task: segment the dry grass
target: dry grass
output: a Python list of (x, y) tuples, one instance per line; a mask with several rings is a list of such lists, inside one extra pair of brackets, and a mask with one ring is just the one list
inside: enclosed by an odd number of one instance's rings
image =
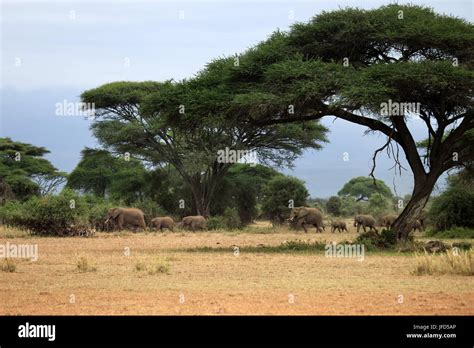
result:
[[(474, 277), (446, 274), (422, 277), (413, 276), (410, 272), (417, 264), (417, 258), (410, 254), (367, 254), (362, 262), (353, 259), (327, 258), (323, 253), (271, 253), (245, 252), (245, 247), (280, 246), (284, 241), (303, 240), (311, 243), (353, 240), (356, 236), (353, 227), (346, 233), (305, 233), (279, 229), (277, 233), (266, 233), (266, 225), (263, 233), (235, 232), (119, 233), (115, 234), (99, 233), (93, 238), (57, 238), (31, 237), (30, 243), (38, 243), (39, 258), (37, 262), (23, 261), (20, 272), (0, 274), (0, 315), (28, 314), (33, 315), (121, 314), (130, 315), (197, 314), (342, 315), (408, 315), (412, 314), (433, 315), (474, 315)], [(98, 266), (95, 272), (71, 272), (71, 260), (76, 255), (86, 255), (87, 266)], [(199, 247), (228, 248), (221, 252), (188, 252), (184, 250)], [(71, 294), (75, 294), (76, 304), (71, 304), (68, 300)], [(240, 247), (240, 254), (235, 256), (233, 246)], [(404, 304), (397, 302), (399, 294), (404, 296)], [(157, 272), (151, 277), (148, 273), (150, 267)], [(0, 236), (0, 244), (7, 241), (4, 236)], [(24, 241), (7, 239), (10, 243)], [(291, 294), (295, 303), (288, 302)], [(123, 252), (130, 249), (128, 256)]]
[(6, 259), (3, 259), (0, 265), (0, 270), (4, 272), (12, 273), (16, 271), (16, 263), (13, 259), (9, 258), (4, 258)]
[(92, 265), (89, 260), (87, 256), (83, 255), (76, 255), (75, 260), (76, 269), (80, 272), (95, 272), (97, 271), (97, 267)]
[(471, 256), (471, 252), (467, 251), (454, 252), (452, 251), (448, 251), (440, 254), (430, 254), (426, 253), (422, 255), (416, 255), (417, 262), (412, 274), (417, 275), (442, 275), (446, 274), (470, 276), (474, 275), (474, 261)]
[(26, 238), (31, 237), (31, 235), (28, 231), (14, 227), (10, 227), (5, 225), (0, 225), (0, 238), (10, 239), (17, 238)]
[(135, 271), (139, 272), (146, 271), (148, 275), (166, 274), (170, 274), (171, 270), (171, 267), (168, 258), (164, 259), (160, 258), (156, 260), (149, 264), (145, 264), (144, 262), (137, 262), (134, 267)]

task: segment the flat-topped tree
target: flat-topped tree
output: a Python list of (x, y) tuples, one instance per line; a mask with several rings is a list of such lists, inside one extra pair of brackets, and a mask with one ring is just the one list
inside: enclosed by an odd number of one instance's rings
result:
[(210, 215), (210, 203), (224, 176), (237, 157), (219, 158), (219, 151), (234, 150), (255, 151), (260, 162), (281, 165), (289, 165), (306, 148), (321, 148), (320, 142), (327, 141), (324, 136), (326, 129), (316, 121), (312, 121), (303, 128), (300, 124), (255, 126), (240, 122), (238, 116), (224, 117), (229, 109), (235, 95), (232, 86), (223, 83), (223, 77), (230, 72), (229, 64), (213, 68), (212, 73), (202, 72), (194, 79), (177, 82), (114, 82), (84, 92), (81, 97), (83, 102), (95, 104), (97, 117), (92, 126), (92, 130), (102, 145), (113, 152), (130, 155), (157, 166), (172, 165), (189, 186), (192, 193), (195, 213), (206, 216)]
[[(372, 173), (376, 163), (375, 158), (380, 151), (388, 150), (401, 170), (397, 151), (403, 152), (414, 175), (413, 196), (391, 228), (397, 229), (399, 239), (407, 238), (411, 221), (417, 217), (426, 203), (438, 178), (447, 170), (461, 166), (474, 158), (472, 146), (465, 146), (468, 131), (474, 128), (473, 105), (474, 30), (472, 25), (464, 20), (434, 13), (430, 8), (409, 5), (403, 6), (393, 4), (372, 10), (344, 9), (318, 14), (308, 23), (296, 23), (288, 33), (276, 32), (266, 41), (238, 56), (239, 64), (226, 79), (229, 85), (233, 85), (236, 95), (229, 117), (239, 114), (242, 122), (261, 127), (278, 124), (301, 124), (327, 116), (334, 116), (366, 127), (371, 131), (383, 133), (387, 138), (385, 145), (374, 153)], [(428, 156), (426, 163), (422, 160), (408, 123), (411, 117), (419, 117), (426, 127)]]

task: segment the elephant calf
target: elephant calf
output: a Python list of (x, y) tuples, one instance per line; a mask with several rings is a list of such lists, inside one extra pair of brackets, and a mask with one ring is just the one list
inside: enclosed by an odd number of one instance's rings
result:
[(195, 216), (187, 216), (182, 219), (182, 223), (183, 228), (191, 229), (194, 233), (196, 229), (198, 229), (203, 230), (207, 228), (206, 224), (206, 220), (203, 216), (199, 215)]
[(340, 233), (344, 231), (348, 232), (347, 227), (345, 222), (339, 221), (334, 221), (336, 222), (332, 222), (331, 227), (331, 232), (334, 233), (336, 229)]
[(151, 222), (151, 228), (160, 229), (162, 232), (164, 228), (166, 228), (173, 232), (173, 229), (175, 224), (174, 220), (170, 217), (168, 216), (164, 216), (166, 217), (157, 217), (152, 219)]
[(354, 227), (357, 227), (357, 233), (359, 233), (361, 225), (362, 227), (364, 232), (366, 232), (366, 227), (369, 227), (369, 232), (372, 228), (375, 232), (379, 232), (378, 231), (375, 226), (376, 222), (373, 216), (369, 215), (356, 215), (354, 219)]

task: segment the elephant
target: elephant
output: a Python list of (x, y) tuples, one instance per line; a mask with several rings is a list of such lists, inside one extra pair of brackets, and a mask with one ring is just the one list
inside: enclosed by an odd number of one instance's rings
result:
[(117, 207), (108, 209), (107, 219), (105, 224), (109, 224), (111, 222), (116, 226), (117, 226), (120, 231), (123, 227), (125, 225), (142, 228), (144, 230), (146, 230), (146, 226), (143, 211), (137, 208), (128, 208)]
[(187, 216), (183, 218), (181, 224), (183, 228), (188, 228), (192, 229), (193, 233), (197, 229), (203, 230), (207, 228), (206, 224), (206, 220), (203, 216), (199, 215), (195, 215), (197, 216)]
[(413, 231), (414, 233), (417, 229), (420, 232), (424, 231), (424, 227), (423, 226), (419, 220), (416, 220), (411, 223), (412, 232)]
[(381, 226), (386, 228), (390, 228), (390, 227), (397, 218), (397, 216), (395, 215), (391, 215), (390, 214), (382, 216), (380, 223)]
[(340, 232), (346, 231), (347, 232), (348, 232), (347, 227), (345, 222), (339, 221), (333, 221), (331, 225), (331, 232), (334, 233), (336, 229), (337, 230)]
[(357, 233), (359, 233), (361, 225), (362, 227), (364, 232), (366, 232), (366, 227), (369, 227), (369, 232), (372, 228), (375, 232), (379, 232), (378, 231), (375, 226), (376, 222), (373, 216), (369, 215), (356, 215), (354, 219), (354, 227), (357, 227)]
[(307, 234), (307, 229), (305, 225), (307, 224), (316, 227), (316, 231), (321, 233), (325, 228), (323, 221), (323, 216), (320, 210), (316, 208), (302, 207), (296, 207), (291, 210), (289, 221), (292, 223), (297, 223), (297, 225), (301, 224)]
[(162, 232), (164, 228), (166, 228), (173, 232), (173, 230), (175, 223), (173, 219), (170, 217), (167, 216), (163, 217), (157, 217), (152, 219), (151, 222), (151, 227), (153, 228), (160, 229)]

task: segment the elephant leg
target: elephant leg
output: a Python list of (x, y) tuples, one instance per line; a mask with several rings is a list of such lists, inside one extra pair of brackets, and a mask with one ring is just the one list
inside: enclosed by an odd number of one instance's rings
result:
[(306, 234), (307, 233), (308, 233), (307, 229), (305, 225), (305, 222), (302, 222), (301, 226), (302, 226)]
[(118, 218), (117, 222), (119, 231), (121, 231), (123, 227), (123, 217), (121, 214)]
[(359, 233), (360, 229), (360, 224), (357, 224), (357, 233)]
[(366, 232), (366, 228), (365, 225), (362, 225), (363, 230), (364, 234)]

